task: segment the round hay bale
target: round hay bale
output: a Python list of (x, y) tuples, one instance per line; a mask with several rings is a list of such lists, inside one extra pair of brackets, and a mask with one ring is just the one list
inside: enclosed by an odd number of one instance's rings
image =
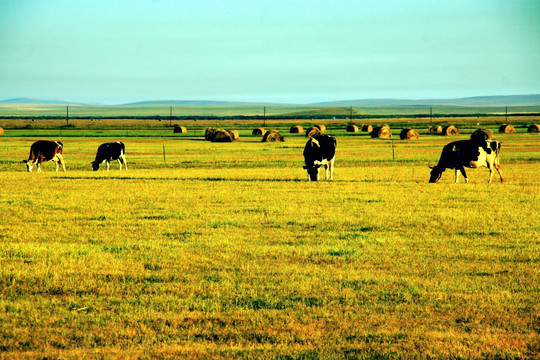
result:
[(254, 130), (253, 128), (252, 135), (264, 136), (267, 131), (263, 128), (255, 128)]
[(187, 133), (187, 128), (183, 126), (178, 126), (177, 124), (174, 128), (173, 132), (176, 133)]
[(263, 137), (262, 142), (283, 142), (284, 140), (283, 136), (276, 130), (271, 130), (267, 132), (266, 132)]
[(325, 125), (319, 124), (318, 125), (314, 125), (314, 127), (319, 129), (320, 131), (320, 133), (322, 133), (326, 132), (326, 128)]
[(211, 129), (213, 130), (212, 135), (212, 139), (211, 137), (210, 141), (215, 142), (230, 142), (234, 141), (234, 136), (230, 131), (222, 129)]
[(534, 124), (529, 126), (527, 131), (530, 133), (536, 132), (540, 132), (540, 125), (536, 124)]
[(374, 138), (391, 138), (392, 136), (390, 127), (387, 125), (385, 126), (376, 126), (371, 133), (371, 137)]
[(292, 126), (290, 129), (290, 133), (297, 133), (301, 134), (304, 133), (304, 130), (302, 126)]
[(400, 136), (401, 140), (406, 140), (417, 139), (419, 138), (419, 134), (418, 130), (414, 129), (410, 129), (406, 128), (401, 131)]
[(4, 129), (0, 127), (0, 135), (4, 135)]
[(449, 125), (442, 128), (441, 134), (447, 136), (457, 135), (459, 134), (459, 130), (454, 126), (453, 125)]
[(478, 129), (474, 131), (471, 135), (470, 139), (476, 142), (482, 142), (486, 140), (491, 140), (493, 137), (492, 132), (488, 129), (482, 128), (484, 129)]
[(362, 131), (365, 132), (370, 132), (370, 134), (373, 130), (373, 129), (372, 125), (367, 124), (363, 124), (365, 125), (362, 125)]
[(205, 140), (212, 141), (214, 134), (217, 129), (213, 128), (207, 128), (205, 131)]
[(499, 133), (515, 133), (515, 130), (513, 126), (508, 124), (504, 124), (499, 127)]
[(317, 127), (311, 127), (306, 130), (306, 137), (310, 137), (321, 134), (321, 132), (319, 128)]
[(354, 125), (348, 125), (346, 129), (347, 132), (357, 132), (359, 131), (358, 126)]
[(234, 130), (229, 130), (227, 131), (231, 134), (233, 142), (234, 141), (239, 140), (239, 135), (238, 131)]
[(443, 129), (442, 126), (438, 125), (439, 126), (429, 126), (428, 129), (428, 133), (437, 134), (441, 134)]

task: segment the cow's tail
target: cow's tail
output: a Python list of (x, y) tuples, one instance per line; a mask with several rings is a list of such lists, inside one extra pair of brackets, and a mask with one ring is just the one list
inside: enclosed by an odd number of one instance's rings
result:
[(499, 155), (501, 150), (501, 143), (499, 142), (497, 142), (495, 153), (497, 155), (495, 156), (497, 160), (499, 159)]

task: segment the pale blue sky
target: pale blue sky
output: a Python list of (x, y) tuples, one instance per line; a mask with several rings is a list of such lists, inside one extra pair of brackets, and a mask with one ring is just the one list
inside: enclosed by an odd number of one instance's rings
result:
[(540, 93), (540, 0), (469, 0), (432, 1), (412, 0), (334, 1), (304, 0), (275, 1), (159, 0), (0, 0), (0, 99), (20, 97), (115, 104), (143, 100), (233, 100), (299, 103), (370, 98), (454, 98), (472, 96)]

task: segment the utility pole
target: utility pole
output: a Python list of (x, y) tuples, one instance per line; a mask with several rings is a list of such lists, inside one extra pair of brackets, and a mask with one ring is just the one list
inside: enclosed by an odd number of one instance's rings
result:
[(508, 121), (508, 106), (506, 106), (506, 111), (505, 120), (506, 124)]
[(69, 105), (66, 105), (66, 124), (68, 127), (69, 123)]
[(432, 123), (432, 107), (430, 107), (430, 123)]
[(266, 107), (263, 107), (263, 126), (265, 126), (266, 122)]

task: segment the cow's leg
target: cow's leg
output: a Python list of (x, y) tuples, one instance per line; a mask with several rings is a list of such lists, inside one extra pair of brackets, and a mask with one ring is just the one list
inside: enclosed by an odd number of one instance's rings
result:
[[(58, 160), (61, 164), (64, 172), (66, 172), (66, 168), (64, 158), (63, 160), (63, 155), (59, 153), (59, 154), (56, 155), (56, 156)], [(58, 170), (58, 161), (57, 163), (57, 172)]]
[(504, 181), (502, 176), (501, 167), (499, 164), (494, 164), (494, 166), (498, 173), (500, 177), (500, 181), (502, 182)]
[(490, 172), (488, 182), (488, 184), (490, 184), (492, 180), (493, 174), (493, 169), (494, 167), (499, 175), (501, 182), (503, 182), (503, 179), (501, 171), (501, 167), (500, 165), (495, 163), (491, 165), (491, 164), (488, 163), (488, 168)]
[(121, 158), (118, 158), (117, 160), (119, 164), (119, 169), (121, 172), (122, 167), (122, 163)]
[(492, 180), (493, 174), (493, 167), (492, 165), (488, 163), (487, 165), (489, 172), (488, 184), (490, 184)]
[(462, 167), (461, 166), (460, 171), (464, 178), (466, 183), (470, 182), (469, 181), (466, 173), (464, 167)]
[(41, 162), (42, 162), (41, 158), (36, 161), (37, 162), (36, 166), (37, 164), (37, 172), (41, 172)]
[(462, 167), (456, 167), (455, 172), (455, 183), (458, 183), (459, 179), (459, 173), (461, 173), (462, 174), (464, 178), (466, 183), (470, 182), (469, 181), (466, 174), (465, 169)]
[(122, 162), (124, 165), (125, 170), (128, 170), (127, 165), (127, 163), (125, 155), (121, 155)]
[(334, 160), (330, 160), (332, 161), (329, 161), (327, 167), (327, 171), (326, 176), (327, 174), (327, 179), (332, 180), (333, 180), (333, 170)]
[(108, 160), (106, 160), (106, 163), (107, 171), (111, 170), (110, 169), (110, 161)]
[(59, 169), (59, 162), (62, 164), (64, 172), (66, 171), (65, 167), (65, 163), (64, 163), (62, 155), (58, 153), (51, 159), (55, 164), (56, 168), (56, 173)]

